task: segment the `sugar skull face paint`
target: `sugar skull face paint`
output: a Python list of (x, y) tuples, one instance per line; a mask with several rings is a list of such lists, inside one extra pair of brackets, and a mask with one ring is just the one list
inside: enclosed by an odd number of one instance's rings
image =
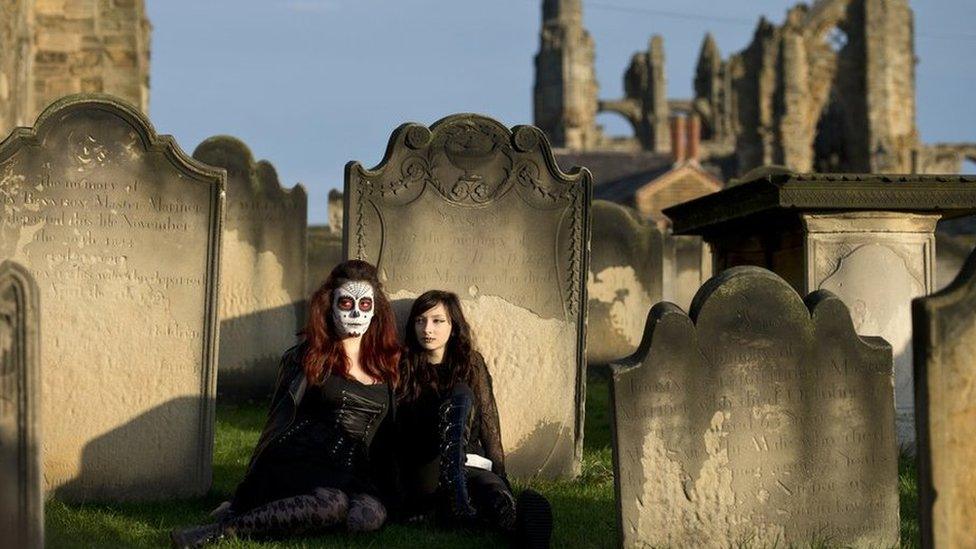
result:
[(340, 337), (355, 337), (362, 336), (368, 328), (374, 313), (373, 307), (374, 291), (371, 285), (364, 281), (347, 281), (334, 290), (333, 295), (332, 313), (335, 326)]

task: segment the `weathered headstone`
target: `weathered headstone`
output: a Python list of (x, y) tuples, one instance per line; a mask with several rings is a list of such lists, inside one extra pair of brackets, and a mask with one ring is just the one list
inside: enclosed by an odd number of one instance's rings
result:
[(973, 466), (976, 453), (976, 253), (971, 253), (955, 281), (939, 293), (913, 301), (913, 332), (915, 372), (918, 478), (920, 511), (919, 520), (922, 546), (928, 548), (963, 548), (976, 547), (976, 471)]
[(307, 256), (307, 267), (306, 296), (310, 296), (320, 287), (334, 267), (343, 260), (342, 247), (342, 237), (341, 232), (337, 233), (332, 226), (309, 226), (307, 234), (308, 247)]
[(25, 265), (38, 284), (43, 322), (41, 375), (44, 485), (64, 500), (130, 500), (184, 497), (203, 494), (210, 485), (213, 437), (218, 268), (224, 185), (223, 171), (198, 164), (181, 151), (170, 136), (159, 136), (141, 112), (111, 96), (84, 95), (60, 99), (41, 114), (34, 128), (18, 128), (0, 147), (0, 257), (11, 258)]
[(641, 340), (647, 309), (662, 299), (663, 269), (663, 236), (655, 225), (642, 220), (636, 210), (604, 200), (594, 200), (591, 207), (592, 223), (590, 266), (588, 277), (587, 345), (586, 350), (587, 364), (599, 365), (627, 357), (635, 351)]
[(305, 296), (307, 197), (304, 189), (300, 184), (291, 189), (282, 189), (273, 165), (266, 161), (255, 162), (250, 150), (242, 141), (229, 136), (216, 136), (203, 141), (192, 154), (197, 161), (227, 170), (227, 181), (221, 257), (221, 278), (219, 308), (220, 320), (218, 393), (221, 399), (235, 400), (262, 399), (271, 394), (281, 353), (294, 344), (295, 335), (302, 325)]
[(343, 231), (344, 211), (344, 198), (343, 193), (335, 189), (331, 189), (327, 196), (327, 211), (330, 228), (332, 232), (341, 236)]
[(774, 547), (826, 542), (832, 546), (893, 547), (899, 542), (896, 438), (894, 430), (892, 349), (881, 338), (858, 338), (844, 303), (826, 291), (813, 292), (804, 303), (786, 281), (756, 266), (729, 269), (706, 283), (695, 297), (690, 317), (673, 304), (660, 302), (650, 312), (639, 352), (613, 368), (611, 391), (613, 419), (615, 477), (622, 545), (628, 547)]
[(558, 170), (544, 135), (536, 128), (523, 125), (510, 130), (490, 118), (465, 114), (446, 117), (429, 128), (410, 123), (395, 130), (381, 165), (369, 171), (357, 163), (347, 164), (345, 181), (346, 215), (343, 241), (347, 256), (376, 262), (390, 296), (404, 305), (424, 291), (437, 288), (455, 292), (462, 298), (475, 338), (493, 376), (509, 470), (516, 475), (571, 476), (578, 473), (582, 448), (586, 274), (588, 260), (590, 177), (586, 169), (567, 176)]
[(39, 429), (37, 416), (40, 397), (38, 370), (39, 348), (38, 289), (30, 274), (21, 266), (10, 261), (0, 262), (0, 534), (3, 547), (32, 548), (43, 548), (43, 495), (41, 482)]

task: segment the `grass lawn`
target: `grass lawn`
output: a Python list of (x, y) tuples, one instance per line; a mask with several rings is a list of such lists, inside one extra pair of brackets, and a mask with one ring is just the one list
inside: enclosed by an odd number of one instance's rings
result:
[[(169, 543), (168, 533), (173, 527), (205, 523), (207, 512), (229, 496), (242, 476), (252, 448), (256, 441), (266, 413), (262, 406), (221, 406), (217, 410), (213, 488), (205, 498), (195, 500), (147, 504), (99, 504), (69, 505), (53, 500), (46, 504), (46, 526), (47, 546), (52, 548), (69, 547), (166, 547)], [(535, 481), (528, 484), (545, 494), (552, 501), (555, 519), (553, 547), (616, 547), (618, 543), (615, 524), (608, 386), (605, 378), (591, 373), (588, 381), (583, 470), (579, 480), (558, 482)], [(287, 542), (267, 543), (228, 541), (218, 547), (371, 547), (376, 548), (421, 547), (425, 549), (505, 546), (505, 538), (485, 533), (444, 531), (425, 526), (392, 525), (375, 534), (350, 536), (341, 533)], [(901, 496), (901, 534), (903, 547), (919, 547), (915, 507), (917, 500), (914, 460), (902, 458), (900, 462), (899, 489)]]

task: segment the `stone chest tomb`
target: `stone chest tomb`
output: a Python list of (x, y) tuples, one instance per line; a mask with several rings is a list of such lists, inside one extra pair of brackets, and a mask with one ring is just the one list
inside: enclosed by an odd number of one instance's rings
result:
[(40, 398), (38, 370), (39, 352), (39, 325), (38, 292), (35, 282), (24, 267), (10, 261), (0, 262), (0, 532), (4, 545), (21, 548), (39, 548), (43, 546), (43, 494), (41, 485), (40, 446), (37, 412)]
[(584, 329), (591, 179), (586, 170), (563, 174), (557, 168), (547, 141), (538, 129), (522, 125), (510, 130), (490, 118), (465, 114), (446, 117), (429, 128), (416, 124), (403, 125), (393, 133), (383, 161), (373, 170), (352, 162), (346, 167), (344, 242), (346, 256), (374, 262), (396, 308), (405, 313), (412, 299), (428, 289), (451, 290), (459, 295), (474, 332), (476, 346), (484, 355), (493, 379), (509, 470), (517, 475), (572, 476), (578, 472), (581, 455), (584, 378)]
[(219, 366), (218, 389), (221, 399), (237, 400), (252, 399), (263, 401), (271, 394), (281, 354), (295, 342), (295, 335), (302, 326), (305, 294), (307, 198), (304, 188), (299, 185), (291, 189), (281, 188), (274, 167), (267, 161), (256, 162), (247, 146), (238, 139), (228, 136), (216, 136), (203, 141), (192, 154), (195, 160), (227, 170), (227, 188), (221, 257)]
[(193, 162), (169, 136), (159, 136), (138, 110), (110, 96), (92, 95), (63, 98), (44, 111), (33, 128), (18, 128), (0, 147), (0, 258), (11, 258), (23, 264), (38, 283), (43, 324), (41, 373), (44, 486), (64, 500), (141, 500), (202, 495), (209, 487), (211, 475), (219, 244), (223, 202), (224, 172)]
[(804, 302), (784, 280), (756, 266), (731, 268), (707, 282), (695, 297), (689, 316), (671, 303), (659, 303), (650, 311), (641, 347), (631, 358), (613, 366), (611, 390), (615, 477), (622, 545), (663, 547), (804, 546), (821, 539), (840, 546), (891, 547), (898, 544), (897, 448), (895, 439), (891, 348), (881, 339), (856, 336), (848, 311), (839, 299), (826, 291), (813, 292)]

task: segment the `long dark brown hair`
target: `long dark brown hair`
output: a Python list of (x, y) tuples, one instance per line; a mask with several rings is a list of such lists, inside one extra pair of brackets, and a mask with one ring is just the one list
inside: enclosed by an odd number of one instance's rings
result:
[(347, 260), (336, 266), (319, 289), (311, 296), (307, 323), (301, 334), (305, 337), (306, 348), (302, 363), (308, 382), (319, 385), (327, 375), (334, 373), (348, 375), (348, 361), (335, 326), (332, 313), (333, 291), (347, 281), (366, 281), (372, 286), (374, 293), (373, 307), (374, 315), (368, 328), (362, 337), (360, 360), (363, 370), (374, 378), (380, 379), (394, 386), (399, 381), (398, 366), (401, 350), (396, 334), (395, 321), (391, 306), (378, 279), (376, 268), (370, 263), (359, 260)]
[(444, 354), (443, 367), (450, 368), (449, 387), (463, 381), (477, 394), (478, 377), (473, 370), (476, 353), (473, 346), (470, 326), (464, 316), (458, 296), (450, 291), (432, 290), (421, 294), (412, 304), (405, 329), (405, 339), (408, 353), (401, 376), (399, 394), (400, 400), (411, 401), (419, 397), (424, 390), (429, 388), (439, 392), (449, 388), (438, 386), (439, 380), (435, 370), (428, 362), (427, 353), (417, 338), (415, 324), (416, 318), (439, 304), (443, 305), (447, 312), (451, 323), (451, 332)]

